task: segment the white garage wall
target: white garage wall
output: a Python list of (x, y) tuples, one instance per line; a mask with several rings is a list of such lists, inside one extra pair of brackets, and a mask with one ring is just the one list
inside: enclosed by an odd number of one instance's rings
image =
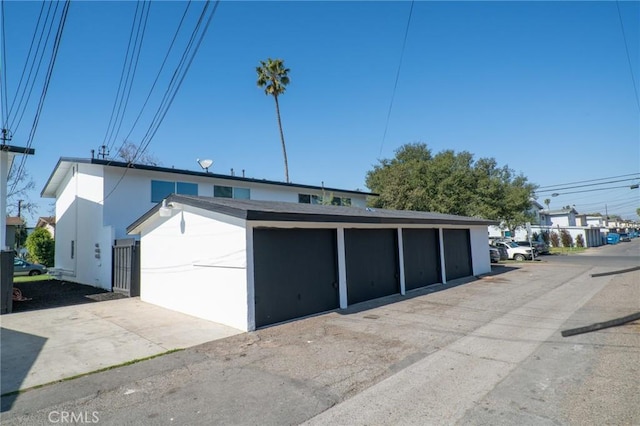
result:
[(175, 207), (170, 218), (158, 218), (154, 227), (143, 230), (141, 241), (141, 300), (191, 315), (217, 322), (242, 330), (248, 330), (248, 313), (246, 255), (246, 233), (243, 221), (203, 210), (186, 207), (186, 211)]
[(473, 274), (474, 276), (491, 272), (491, 267), (487, 234), (487, 226), (472, 226), (470, 229), (470, 241), (473, 270)]

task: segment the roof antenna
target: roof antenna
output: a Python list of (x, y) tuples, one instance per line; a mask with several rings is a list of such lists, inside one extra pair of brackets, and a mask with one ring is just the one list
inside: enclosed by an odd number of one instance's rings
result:
[(201, 160), (198, 158), (196, 160), (202, 169), (206, 171), (206, 173), (209, 173), (209, 167), (213, 164), (213, 160), (209, 159), (205, 159)]

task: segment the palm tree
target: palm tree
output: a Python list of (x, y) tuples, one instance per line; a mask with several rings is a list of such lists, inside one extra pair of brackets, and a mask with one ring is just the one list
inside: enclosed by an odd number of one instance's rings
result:
[(549, 208), (551, 200), (548, 198), (544, 200), (544, 204), (546, 204), (547, 208), (548, 211), (549, 209)]
[(284, 66), (284, 61), (281, 59), (274, 59), (268, 58), (267, 61), (260, 61), (260, 66), (256, 68), (258, 78), (257, 85), (264, 88), (266, 95), (272, 95), (275, 101), (277, 117), (284, 159), (285, 177), (287, 183), (289, 183), (288, 163), (285, 143), (281, 120), (278, 97), (285, 93), (286, 87), (290, 81), (288, 74), (290, 70)]

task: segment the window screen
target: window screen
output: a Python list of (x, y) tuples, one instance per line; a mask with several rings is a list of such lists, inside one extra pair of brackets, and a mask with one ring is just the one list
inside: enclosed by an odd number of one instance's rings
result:
[(157, 203), (161, 201), (169, 195), (175, 192), (175, 182), (161, 181), (151, 180), (151, 202)]
[(248, 188), (234, 188), (233, 191), (233, 198), (238, 199), (250, 199), (250, 189)]
[(194, 183), (191, 183), (177, 182), (177, 194), (188, 195), (193, 195), (197, 196), (198, 194), (198, 185)]

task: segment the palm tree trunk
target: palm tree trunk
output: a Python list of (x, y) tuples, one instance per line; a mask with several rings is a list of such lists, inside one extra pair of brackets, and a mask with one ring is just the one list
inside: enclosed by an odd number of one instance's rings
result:
[(279, 107), (278, 96), (274, 95), (275, 102), (276, 106), (277, 117), (280, 135), (283, 153), (284, 160), (285, 178), (287, 183), (289, 183), (288, 162), (285, 143), (281, 120), (280, 112)]

